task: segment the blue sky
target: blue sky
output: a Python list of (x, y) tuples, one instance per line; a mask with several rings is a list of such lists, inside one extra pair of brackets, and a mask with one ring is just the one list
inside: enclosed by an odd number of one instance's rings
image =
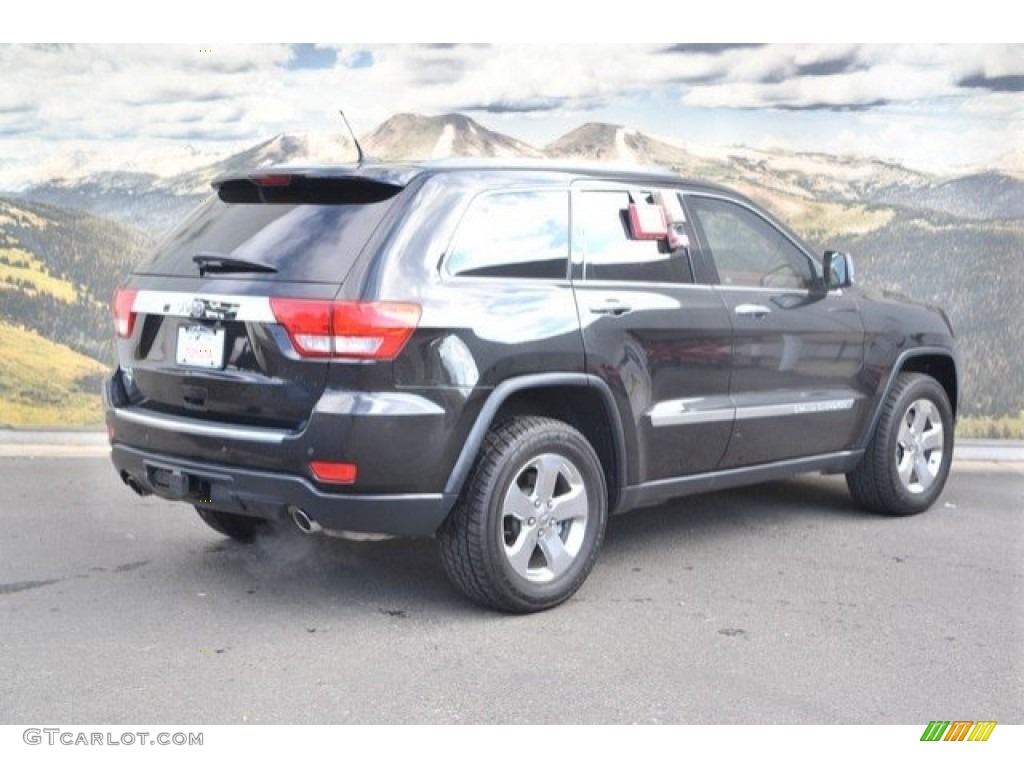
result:
[(951, 171), (968, 166), (995, 166), (1024, 146), (1024, 44), (640, 44), (636, 43), (366, 44), (64, 44), (53, 46), (0, 44), (0, 188), (16, 185), (31, 169), (69, 154), (107, 156), (113, 166), (157, 148), (188, 147), (197, 152), (230, 152), (283, 132), (340, 132), (337, 109), (342, 106), (358, 133), (367, 133), (391, 114), (464, 112), (492, 128), (541, 147), (585, 121), (599, 120), (624, 124), (695, 147), (743, 145), (874, 156), (929, 170)]

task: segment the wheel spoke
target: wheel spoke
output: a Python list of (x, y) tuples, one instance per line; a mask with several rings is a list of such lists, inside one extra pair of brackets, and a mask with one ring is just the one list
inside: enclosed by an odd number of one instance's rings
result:
[(931, 407), (927, 402), (921, 401), (917, 401), (911, 407), (913, 414), (913, 420), (910, 431), (916, 438), (924, 433), (928, 419), (931, 414)]
[(514, 543), (510, 546), (506, 546), (506, 556), (510, 564), (519, 575), (526, 577), (530, 561), (538, 543), (536, 529), (528, 529), (524, 528)]
[(549, 529), (546, 534), (539, 537), (537, 542), (547, 562), (548, 567), (555, 578), (570, 566), (574, 558), (567, 550), (561, 539), (553, 529)]
[(550, 454), (546, 454), (538, 459), (536, 464), (537, 474), (534, 495), (542, 504), (552, 499), (558, 478), (561, 470), (562, 462), (558, 457)]
[(533, 502), (531, 499), (517, 484), (513, 483), (506, 494), (503, 504), (503, 514), (506, 516), (511, 516), (522, 523), (530, 519), (535, 513)]
[(927, 459), (922, 455), (918, 455), (914, 462), (915, 474), (922, 491), (926, 489), (934, 482), (935, 475)]
[(580, 484), (575, 486), (567, 493), (555, 498), (551, 513), (553, 519), (557, 522), (570, 521), (585, 521), (589, 513), (589, 502), (584, 486)]
[(899, 461), (897, 468), (897, 472), (904, 487), (909, 487), (911, 483), (911, 479), (914, 467), (913, 457), (911, 452), (908, 450), (903, 453), (902, 457)]
[(943, 428), (941, 424), (933, 422), (933, 427), (923, 435), (922, 446), (927, 452), (935, 449), (941, 449), (943, 446)]
[(913, 434), (910, 426), (905, 417), (900, 423), (900, 425), (897, 436), (897, 440), (899, 445), (904, 448), (909, 447), (913, 440)]

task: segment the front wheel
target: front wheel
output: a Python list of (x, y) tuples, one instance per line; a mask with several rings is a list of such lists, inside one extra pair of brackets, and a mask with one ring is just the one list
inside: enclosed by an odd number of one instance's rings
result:
[(443, 564), (451, 581), (475, 602), (508, 612), (527, 613), (554, 607), (573, 595), (588, 576), (602, 542), (607, 518), (607, 491), (602, 466), (590, 443), (576, 430), (563, 422), (541, 417), (517, 417), (491, 430), (462, 496), (438, 534)]
[(924, 374), (902, 373), (897, 378), (883, 406), (875, 432), (859, 465), (846, 476), (849, 489), (856, 501), (870, 510), (891, 515), (908, 515), (922, 512), (932, 505), (942, 491), (948, 475), (952, 458), (954, 422), (948, 398), (944, 389), (936, 380)]

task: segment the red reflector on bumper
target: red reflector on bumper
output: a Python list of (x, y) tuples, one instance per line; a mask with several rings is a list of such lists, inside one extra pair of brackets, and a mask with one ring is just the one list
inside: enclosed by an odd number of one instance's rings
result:
[(309, 463), (310, 468), (317, 480), (327, 483), (344, 484), (353, 484), (357, 477), (357, 468), (355, 464), (335, 462), (317, 461)]

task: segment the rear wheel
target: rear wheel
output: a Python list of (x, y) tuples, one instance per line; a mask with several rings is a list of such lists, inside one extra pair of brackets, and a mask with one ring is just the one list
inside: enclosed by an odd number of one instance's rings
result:
[(576, 430), (561, 421), (537, 417), (518, 417), (496, 427), (490, 432), (463, 495), (439, 533), (442, 558), (446, 572), (455, 585), (474, 601), (503, 611), (525, 613), (548, 609), (565, 601), (577, 591), (591, 571), (603, 538), (607, 517), (607, 494), (602, 466), (590, 443)]
[(196, 511), (201, 519), (213, 530), (237, 541), (247, 543), (253, 541), (256, 537), (271, 532), (271, 523), (264, 519), (240, 515), (196, 506)]
[(904, 373), (898, 376), (885, 402), (874, 434), (858, 467), (847, 475), (847, 483), (853, 497), (863, 506), (873, 511), (891, 515), (907, 515), (922, 512), (932, 505), (942, 491), (949, 472), (952, 457), (954, 424), (951, 407), (944, 389), (936, 380), (924, 374)]

